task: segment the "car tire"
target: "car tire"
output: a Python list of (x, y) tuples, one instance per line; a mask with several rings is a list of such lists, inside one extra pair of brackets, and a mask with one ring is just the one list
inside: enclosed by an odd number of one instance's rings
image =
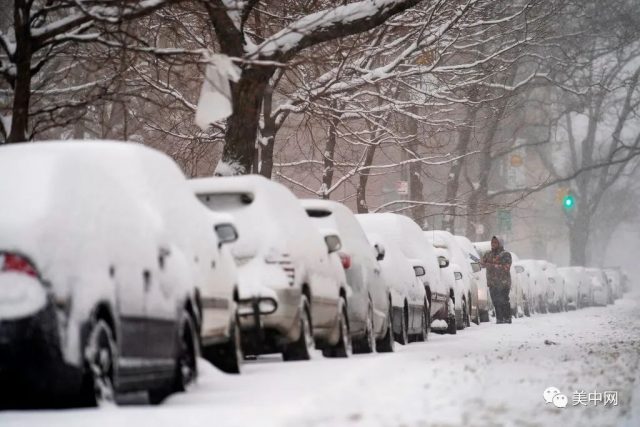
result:
[(481, 320), (480, 309), (478, 304), (476, 301), (476, 314), (474, 318), (473, 319), (473, 323), (477, 324), (475, 325), (480, 325)]
[(347, 308), (343, 299), (341, 297), (339, 307), (339, 323), (340, 337), (338, 341), (335, 345), (323, 350), (324, 357), (342, 358), (346, 358), (352, 355), (353, 351), (352, 346), (351, 335), (349, 325)]
[(113, 331), (109, 324), (103, 319), (98, 319), (92, 324), (84, 351), (85, 363), (85, 372), (80, 399), (81, 406), (91, 406), (89, 407), (101, 406), (115, 402), (115, 382), (117, 375), (117, 346), (114, 337)]
[(531, 314), (528, 301), (525, 301), (524, 304), (524, 314), (526, 317), (530, 317), (531, 315)]
[(457, 330), (455, 310), (454, 308), (455, 306), (452, 298), (450, 296), (448, 300), (448, 304), (447, 333), (450, 334), (457, 334)]
[(354, 353), (370, 353), (375, 352), (376, 348), (376, 344), (374, 327), (373, 320), (373, 308), (370, 302), (367, 312), (367, 317), (365, 321), (365, 335), (355, 343), (353, 347)]
[(300, 335), (297, 341), (287, 344), (283, 352), (283, 361), (293, 361), (310, 360), (315, 348), (315, 341), (313, 336), (311, 318), (311, 310), (306, 296), (302, 294), (300, 305)]
[(395, 348), (395, 341), (393, 331), (393, 310), (392, 306), (391, 301), (389, 301), (388, 308), (388, 325), (386, 334), (381, 339), (376, 342), (377, 351), (381, 353), (394, 352)]
[(465, 302), (464, 318), (466, 325), (466, 327), (471, 327), (471, 313), (470, 311), (471, 309)]
[(485, 323), (490, 321), (489, 311), (487, 310), (480, 310), (479, 308), (479, 314), (480, 322), (481, 322)]
[(193, 320), (190, 314), (185, 310), (182, 314), (178, 334), (178, 348), (176, 358), (176, 366), (173, 380), (171, 385), (149, 390), (148, 395), (149, 402), (153, 405), (159, 404), (173, 393), (186, 391), (189, 385), (195, 382), (198, 376), (197, 359), (199, 355), (198, 334)]
[(403, 310), (400, 321), (400, 333), (395, 334), (395, 341), (402, 345), (406, 345), (409, 343), (408, 328), (408, 324), (407, 320), (408, 316), (408, 310), (406, 306)]
[(430, 326), (428, 314), (429, 310), (428, 304), (425, 302), (422, 314), (422, 322), (421, 320), (422, 325), (420, 333), (416, 335), (416, 342), (424, 342), (428, 340), (429, 326)]
[(241, 334), (236, 321), (232, 321), (230, 325), (230, 338), (227, 342), (220, 344), (208, 346), (202, 349), (203, 357), (223, 372), (231, 374), (238, 374), (241, 372), (242, 362), (244, 358), (241, 341)]

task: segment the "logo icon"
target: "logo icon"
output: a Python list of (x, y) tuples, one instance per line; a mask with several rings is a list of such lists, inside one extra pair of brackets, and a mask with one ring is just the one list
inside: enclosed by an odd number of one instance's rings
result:
[(558, 408), (565, 408), (568, 403), (568, 399), (566, 395), (562, 394), (558, 388), (554, 387), (549, 387), (543, 391), (543, 397), (547, 404), (552, 403)]

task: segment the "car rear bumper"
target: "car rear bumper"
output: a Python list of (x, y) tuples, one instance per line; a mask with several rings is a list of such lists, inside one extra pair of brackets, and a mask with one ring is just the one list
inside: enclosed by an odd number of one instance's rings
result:
[(22, 401), (26, 394), (32, 402), (43, 396), (47, 396), (48, 403), (53, 404), (56, 399), (76, 392), (81, 384), (82, 370), (78, 368), (65, 363), (61, 348), (56, 312), (52, 305), (48, 304), (45, 308), (31, 316), (19, 319), (0, 321), (0, 406), (14, 402)]

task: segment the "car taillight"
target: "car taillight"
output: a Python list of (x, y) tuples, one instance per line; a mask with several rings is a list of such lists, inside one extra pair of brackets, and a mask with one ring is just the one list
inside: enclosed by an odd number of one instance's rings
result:
[(341, 252), (339, 255), (344, 269), (349, 269), (351, 265), (351, 257), (347, 254)]
[(12, 272), (26, 274), (33, 277), (38, 277), (37, 271), (31, 263), (25, 258), (19, 255), (10, 253), (6, 253), (4, 254), (0, 254), (0, 272)]

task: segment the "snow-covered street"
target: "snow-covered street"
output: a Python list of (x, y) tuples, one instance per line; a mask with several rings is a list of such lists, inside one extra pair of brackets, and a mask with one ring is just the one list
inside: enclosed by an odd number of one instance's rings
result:
[[(266, 357), (246, 364), (241, 376), (224, 375), (202, 361), (200, 381), (187, 393), (173, 396), (158, 408), (135, 404), (121, 407), (85, 410), (20, 412), (14, 411), (0, 413), (0, 426), (86, 427), (123, 425), (134, 426), (317, 426), (421, 426), (478, 425), (573, 426), (640, 425), (640, 294), (627, 295), (612, 306), (591, 308), (558, 314), (545, 314), (517, 320), (511, 325), (482, 324), (460, 331), (456, 336), (432, 334), (428, 343), (417, 343), (398, 348), (396, 354), (377, 354), (356, 356), (346, 360), (324, 359), (320, 356), (310, 362), (282, 363), (279, 357)], [(574, 393), (580, 391), (587, 393), (617, 391), (618, 405), (590, 402), (574, 404)], [(557, 408), (543, 400), (543, 391), (550, 386), (556, 386), (568, 399), (567, 408)]]

